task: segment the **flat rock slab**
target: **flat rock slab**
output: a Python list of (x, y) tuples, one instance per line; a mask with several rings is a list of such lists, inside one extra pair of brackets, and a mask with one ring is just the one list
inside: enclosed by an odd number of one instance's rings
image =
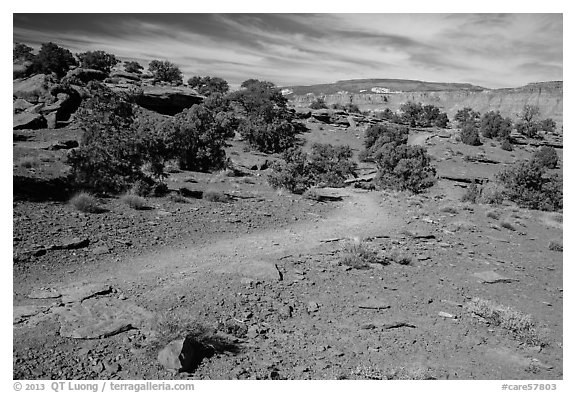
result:
[(81, 301), (89, 298), (99, 294), (105, 294), (111, 291), (110, 285), (102, 283), (75, 283), (71, 285), (60, 289), (59, 290), (62, 295), (61, 302), (66, 303), (81, 302)]
[(128, 330), (134, 328), (138, 328), (143, 326), (154, 317), (153, 313), (130, 302), (120, 300), (113, 298), (100, 298), (98, 299), (87, 299), (81, 303), (77, 303), (70, 306), (56, 308), (52, 309), (52, 313), (59, 315), (60, 331), (60, 335), (64, 337), (83, 339), (95, 339), (108, 337)]
[(250, 261), (242, 261), (225, 268), (225, 271), (233, 273), (245, 278), (250, 278), (262, 281), (270, 281), (274, 282), (278, 281), (282, 281), (283, 277), (281, 272), (277, 268), (276, 264), (270, 261), (260, 260), (254, 260)]
[(21, 306), (13, 306), (13, 324), (19, 323), (23, 321), (29, 317), (36, 315), (47, 310), (47, 306), (27, 305)]
[(499, 274), (491, 270), (487, 270), (489, 271), (478, 272), (473, 274), (474, 277), (478, 278), (484, 283), (492, 284), (493, 283), (509, 283), (514, 282), (519, 280), (506, 277), (502, 276)]
[(51, 299), (59, 297), (63, 295), (57, 290), (52, 288), (41, 288), (39, 289), (33, 290), (29, 295), (28, 293), (28, 298), (35, 299)]
[(389, 303), (384, 300), (378, 299), (368, 299), (358, 304), (358, 307), (362, 309), (370, 309), (379, 310), (386, 309), (390, 308), (390, 307)]

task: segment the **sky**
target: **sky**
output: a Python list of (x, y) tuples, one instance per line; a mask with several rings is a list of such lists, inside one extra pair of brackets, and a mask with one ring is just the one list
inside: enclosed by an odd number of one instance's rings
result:
[(178, 65), (184, 74), (184, 81), (195, 75), (217, 76), (226, 79), (233, 87), (250, 78), (270, 81), (279, 86), (319, 84), (349, 79), (380, 78), (411, 79), (435, 82), (451, 82), (470, 83), (488, 88), (515, 87), (538, 81), (563, 80), (563, 14), (382, 14), (65, 14), (32, 14), (14, 13), (13, 18), (13, 42), (20, 42), (38, 49), (43, 42), (53, 42), (76, 53), (92, 50), (104, 50), (124, 60), (137, 60), (146, 68), (151, 59), (168, 60)]

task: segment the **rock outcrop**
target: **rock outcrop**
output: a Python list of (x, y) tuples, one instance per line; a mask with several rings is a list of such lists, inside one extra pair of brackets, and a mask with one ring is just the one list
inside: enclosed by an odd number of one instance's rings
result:
[(142, 94), (136, 98), (136, 103), (145, 108), (166, 115), (174, 115), (194, 105), (202, 102), (204, 97), (198, 94), (195, 90), (185, 86), (155, 85), (142, 85)]

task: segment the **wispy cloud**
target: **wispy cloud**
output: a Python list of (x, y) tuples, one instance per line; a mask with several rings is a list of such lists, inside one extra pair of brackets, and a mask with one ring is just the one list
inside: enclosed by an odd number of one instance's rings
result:
[(218, 75), (236, 85), (249, 78), (255, 77), (270, 80), (279, 85), (323, 83), (344, 79), (365, 78), (399, 78), (454, 82), (471, 82), (490, 87), (518, 86), (530, 82), (562, 78), (562, 43), (563, 23), (561, 14), (14, 14), (13, 40), (37, 47), (43, 42), (52, 41), (75, 52), (100, 49), (111, 52), (122, 58), (140, 60), (145, 66), (152, 59), (167, 59), (179, 65), (186, 75)]

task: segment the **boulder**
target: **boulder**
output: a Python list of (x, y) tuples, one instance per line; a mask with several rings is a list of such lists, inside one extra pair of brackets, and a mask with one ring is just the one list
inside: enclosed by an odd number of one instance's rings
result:
[(51, 96), (49, 89), (50, 83), (51, 85), (50, 77), (44, 74), (39, 74), (23, 79), (13, 80), (13, 97), (24, 99), (33, 104), (46, 101), (46, 98)]
[(13, 105), (13, 113), (16, 114), (24, 111), (28, 109), (34, 105), (23, 99), (17, 98), (19, 99), (14, 100)]
[(195, 104), (199, 104), (203, 101), (204, 97), (198, 94), (195, 90), (185, 86), (153, 85), (144, 85), (142, 88), (142, 94), (136, 98), (136, 103), (144, 108), (166, 115), (174, 115), (181, 112)]
[(179, 339), (171, 342), (158, 353), (158, 362), (165, 368), (169, 370), (174, 370), (180, 372), (192, 372), (198, 367), (204, 358), (209, 357), (213, 355), (214, 350), (206, 346), (191, 336), (188, 336), (184, 339)]
[(138, 74), (121, 71), (118, 71), (111, 73), (110, 78), (121, 78), (134, 81), (139, 81), (141, 80), (139, 75)]
[(94, 80), (99, 81), (103, 81), (108, 75), (104, 72), (99, 70), (79, 67), (69, 71), (65, 76), (64, 80), (77, 78), (78, 79), (85, 83), (87, 83)]
[(322, 122), (326, 123), (330, 123), (332, 120), (331, 114), (328, 110), (324, 109), (320, 109), (322, 110), (315, 110), (311, 112), (311, 116), (315, 119)]
[(30, 129), (36, 129), (45, 128), (47, 125), (47, 121), (45, 117), (37, 113), (23, 112), (17, 114), (13, 116), (13, 130)]

